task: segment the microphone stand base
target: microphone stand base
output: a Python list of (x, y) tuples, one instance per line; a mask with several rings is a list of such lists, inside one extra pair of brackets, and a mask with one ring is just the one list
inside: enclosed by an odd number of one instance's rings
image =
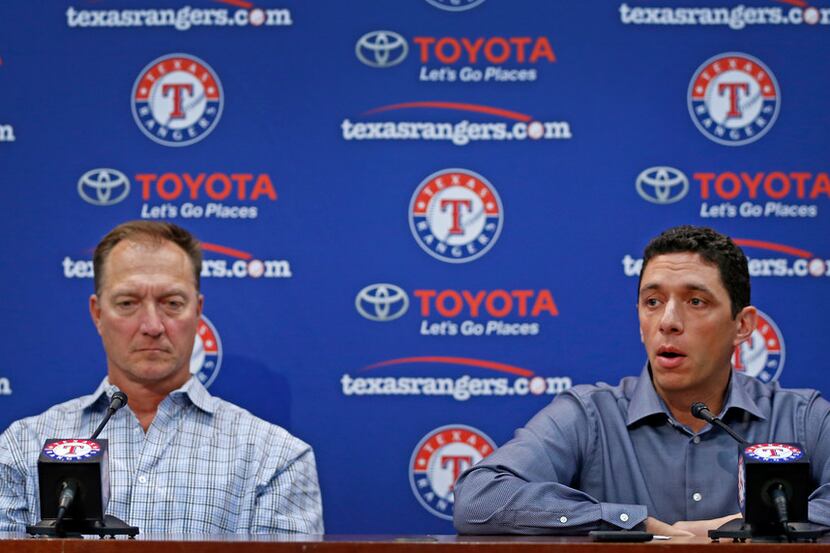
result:
[(33, 536), (43, 536), (64, 538), (68, 537), (83, 538), (83, 534), (96, 535), (103, 539), (108, 536), (114, 539), (116, 535), (127, 535), (132, 540), (139, 532), (138, 527), (130, 526), (119, 518), (111, 515), (105, 515), (103, 521), (82, 521), (64, 520), (59, 527), (55, 525), (57, 519), (44, 519), (34, 525), (26, 525), (26, 532)]
[(708, 536), (712, 541), (717, 542), (722, 538), (730, 539), (734, 542), (744, 542), (750, 538), (753, 542), (785, 542), (806, 541), (815, 542), (826, 533), (830, 532), (830, 528), (808, 522), (790, 522), (786, 530), (777, 525), (752, 526), (744, 523), (743, 519), (738, 518), (727, 522), (717, 529), (708, 531)]

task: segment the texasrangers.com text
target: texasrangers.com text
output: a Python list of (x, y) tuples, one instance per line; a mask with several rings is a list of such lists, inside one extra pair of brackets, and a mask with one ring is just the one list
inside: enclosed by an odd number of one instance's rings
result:
[(341, 378), (342, 394), (349, 396), (398, 396), (448, 396), (458, 401), (465, 401), (473, 397), (503, 396), (554, 395), (572, 387), (572, 380), (568, 377), (545, 377), (537, 376), (529, 378), (522, 377), (516, 378), (511, 382), (509, 378), (477, 378), (464, 375), (458, 378), (426, 377), (354, 377), (344, 374)]
[(186, 31), (194, 27), (265, 26), (289, 26), (293, 24), (290, 9), (239, 9), (234, 11), (220, 8), (201, 9), (185, 6), (178, 9), (77, 9), (70, 7), (66, 10), (67, 25), (72, 28), (120, 28), (143, 27), (172, 27), (180, 31)]

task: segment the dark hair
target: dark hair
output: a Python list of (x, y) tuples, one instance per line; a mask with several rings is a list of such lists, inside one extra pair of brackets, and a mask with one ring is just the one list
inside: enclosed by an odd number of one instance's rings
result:
[(135, 220), (120, 224), (109, 232), (97, 245), (93, 256), (94, 278), (95, 293), (99, 295), (104, 275), (103, 267), (108, 256), (116, 245), (125, 240), (136, 242), (149, 242), (160, 246), (165, 241), (169, 241), (180, 247), (190, 259), (193, 268), (196, 290), (200, 289), (200, 277), (202, 261), (202, 254), (200, 242), (189, 232), (176, 224), (164, 222)]
[(747, 259), (742, 250), (728, 237), (710, 228), (685, 225), (668, 229), (652, 240), (645, 248), (638, 286), (638, 292), (642, 281), (642, 276), (649, 261), (655, 256), (673, 253), (697, 253), (706, 261), (717, 267), (723, 284), (729, 295), (733, 319), (745, 307), (749, 305), (751, 293)]

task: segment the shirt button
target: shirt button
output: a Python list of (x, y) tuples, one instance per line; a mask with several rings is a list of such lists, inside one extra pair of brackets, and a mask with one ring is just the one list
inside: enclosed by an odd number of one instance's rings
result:
[(143, 484), (147, 482), (147, 477), (143, 475), (142, 475), (138, 477), (138, 481)]
[(701, 442), (701, 438), (699, 436), (695, 436), (693, 439), (693, 441), (695, 444), (699, 444)]
[(692, 499), (696, 502), (698, 502), (702, 500), (702, 496), (700, 493), (696, 492), (692, 495)]
[(627, 522), (629, 519), (629, 515), (626, 513), (622, 513), (619, 517), (622, 522)]
[(559, 519), (560, 523), (564, 524), (567, 523), (568, 519), (566, 516), (561, 516)]

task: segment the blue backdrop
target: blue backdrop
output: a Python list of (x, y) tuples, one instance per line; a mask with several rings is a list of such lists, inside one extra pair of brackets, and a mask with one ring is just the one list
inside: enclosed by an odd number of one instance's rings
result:
[(830, 3), (795, 0), (645, 0), (570, 2), (562, 0), (255, 0), (40, 0), (0, 6), (0, 173), (4, 196), (0, 219), (5, 263), (0, 273), (4, 362), (0, 363), (0, 428), (62, 400), (91, 392), (105, 372), (105, 360), (86, 307), (92, 289), (91, 250), (109, 228), (128, 219), (168, 219), (190, 228), (205, 244), (205, 317), (191, 368), (215, 393), (289, 429), (316, 449), (329, 533), (449, 532), (453, 475), (511, 437), (512, 432), (563, 388), (637, 373), (645, 361), (637, 330), (635, 288), (642, 247), (657, 232), (678, 223), (707, 224), (738, 239), (751, 259), (754, 302), (762, 312), (762, 327), (734, 359), (739, 369), (795, 387), (829, 388), (823, 339), (828, 324), (830, 182), (827, 171)]

